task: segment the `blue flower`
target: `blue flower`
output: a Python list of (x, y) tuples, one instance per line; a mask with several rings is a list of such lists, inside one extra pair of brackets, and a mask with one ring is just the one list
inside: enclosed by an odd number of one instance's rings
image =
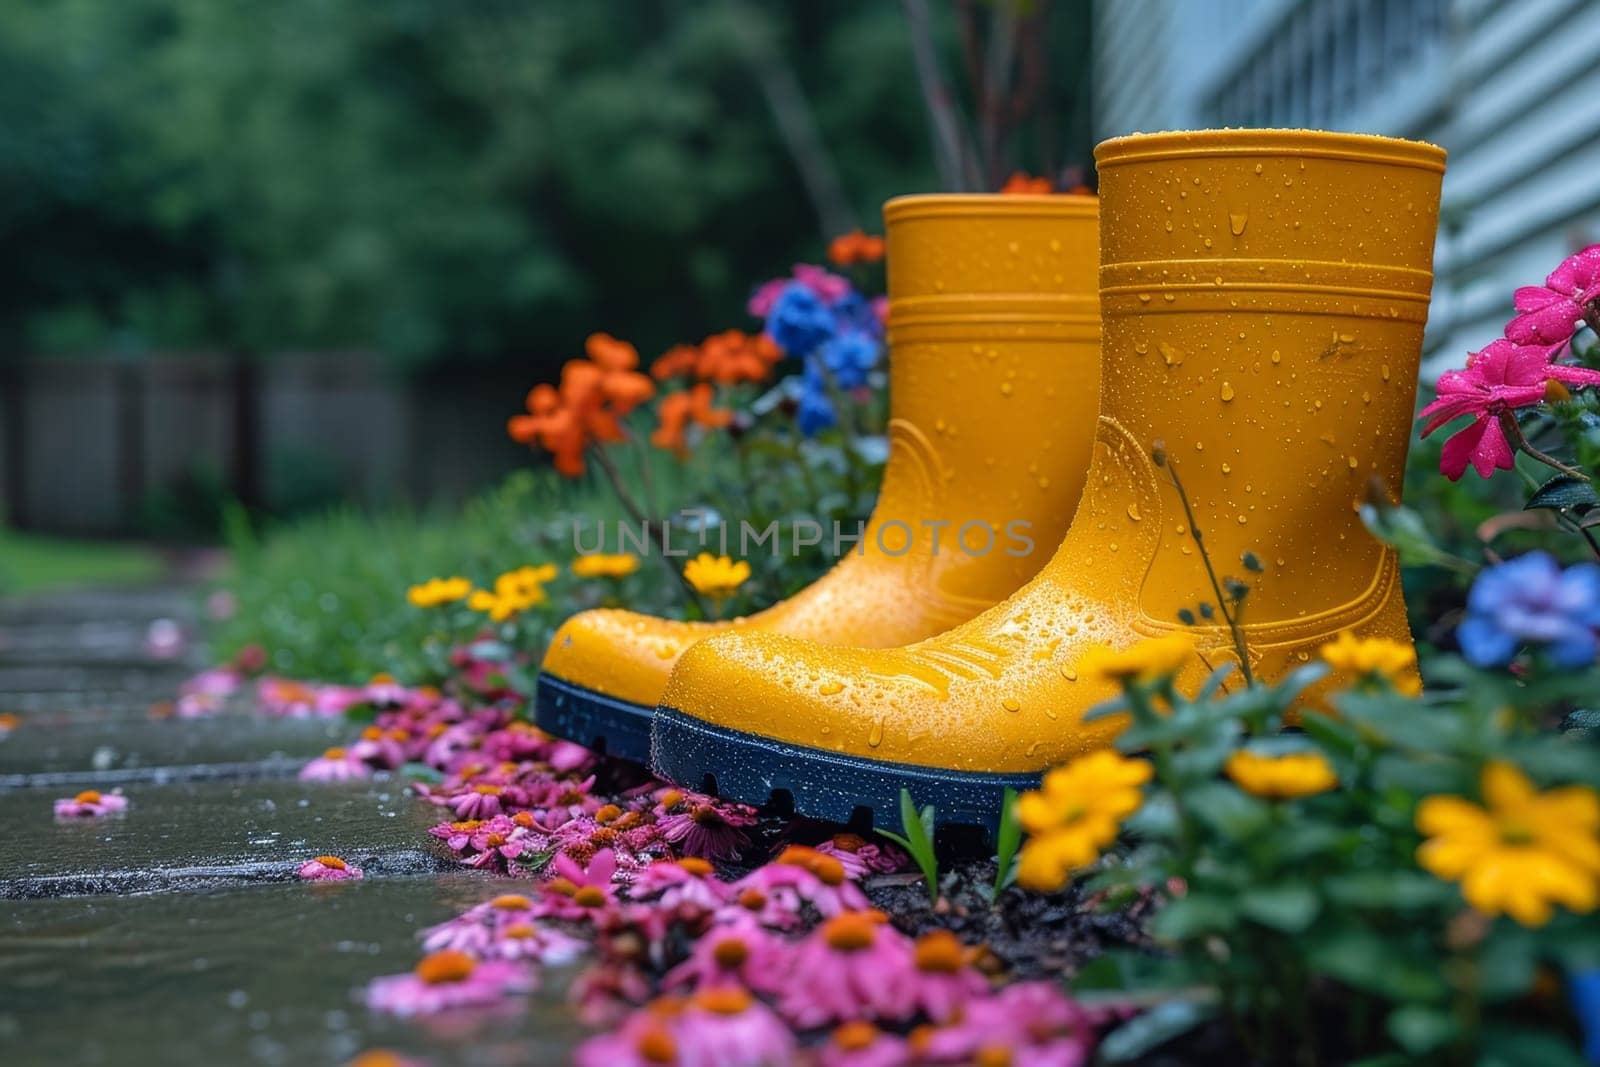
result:
[(1600, 565), (1585, 562), (1563, 570), (1550, 555), (1536, 551), (1488, 569), (1478, 576), (1469, 594), (1467, 616), (1456, 632), (1464, 656), (1478, 667), (1505, 666), (1523, 646), (1530, 645), (1542, 648), (1552, 664), (1564, 668), (1582, 667), (1594, 661), (1600, 647), (1595, 630), (1600, 627)]
[(1570, 997), (1584, 1037), (1584, 1058), (1590, 1064), (1600, 1064), (1600, 969), (1592, 968), (1570, 974), (1568, 987)]
[(880, 353), (880, 345), (874, 337), (855, 329), (849, 329), (826, 342), (820, 351), (821, 360), (841, 388), (855, 388), (866, 384), (868, 372), (877, 364)]
[(820, 364), (814, 358), (806, 360), (798, 401), (797, 422), (802, 435), (808, 438), (836, 424), (836, 414)]
[(801, 283), (791, 283), (782, 291), (767, 318), (766, 331), (787, 354), (798, 357), (808, 356), (834, 335), (838, 328), (838, 319), (834, 312), (812, 289)]
[(832, 310), (840, 324), (840, 332), (851, 330), (858, 331), (874, 339), (881, 340), (883, 333), (883, 324), (869, 301), (858, 291), (852, 289), (832, 305)]

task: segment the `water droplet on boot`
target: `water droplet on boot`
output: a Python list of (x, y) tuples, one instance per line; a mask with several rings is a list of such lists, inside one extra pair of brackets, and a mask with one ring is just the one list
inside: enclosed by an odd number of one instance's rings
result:
[(1230, 214), (1230, 228), (1233, 235), (1238, 236), (1242, 235), (1247, 225), (1248, 217), (1246, 213)]
[(883, 737), (883, 727), (881, 722), (875, 722), (872, 726), (869, 732), (868, 739), (868, 745), (875, 748), (881, 745)]
[(1018, 712), (1020, 709), (1020, 701), (1013, 697), (1007, 697), (1002, 700), (1002, 707), (1009, 712)]

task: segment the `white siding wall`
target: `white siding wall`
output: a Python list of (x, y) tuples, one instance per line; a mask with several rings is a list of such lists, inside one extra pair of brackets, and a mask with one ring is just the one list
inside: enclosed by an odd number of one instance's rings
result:
[(1305, 126), (1430, 139), (1449, 150), (1429, 339), (1432, 371), (1458, 363), (1463, 352), (1492, 340), (1509, 314), (1512, 288), (1537, 282), (1565, 253), (1600, 239), (1600, 63), (1596, 47), (1600, 0), (1098, 0), (1095, 23), (1095, 130), (1101, 138), (1139, 130), (1220, 126)]

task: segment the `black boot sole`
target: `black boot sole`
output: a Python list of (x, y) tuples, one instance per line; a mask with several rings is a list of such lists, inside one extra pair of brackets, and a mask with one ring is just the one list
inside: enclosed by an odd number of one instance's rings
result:
[(533, 710), (534, 723), (547, 733), (569, 740), (607, 756), (643, 764), (648, 761), (651, 743), (651, 720), (655, 709), (606, 695), (541, 671), (538, 677)]
[(900, 793), (905, 788), (918, 809), (934, 804), (936, 826), (974, 826), (993, 834), (1007, 787), (1019, 791), (1038, 787), (1041, 775), (964, 772), (856, 757), (778, 740), (709, 724), (664, 705), (655, 710), (649, 763), (654, 774), (681, 785), (759, 807), (791, 808), (797, 814), (838, 823), (859, 823), (864, 811), (871, 814), (876, 827), (900, 829)]

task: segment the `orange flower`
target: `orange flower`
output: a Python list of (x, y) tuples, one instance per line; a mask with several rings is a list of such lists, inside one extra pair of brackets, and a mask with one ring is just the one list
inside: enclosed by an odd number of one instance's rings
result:
[(691, 422), (710, 429), (726, 428), (734, 416), (730, 410), (713, 407), (714, 389), (710, 384), (702, 382), (690, 389), (666, 395), (658, 406), (659, 425), (649, 438), (655, 446), (673, 451), (682, 456), (687, 452), (686, 430)]
[(843, 267), (859, 263), (877, 262), (882, 259), (885, 253), (885, 242), (881, 236), (866, 235), (860, 228), (834, 238), (829, 244), (828, 257), (833, 264)]
[(652, 377), (659, 381), (670, 378), (695, 374), (700, 358), (700, 350), (694, 345), (680, 344), (674, 346), (654, 361), (650, 371)]
[(1048, 195), (1054, 192), (1052, 179), (1045, 177), (1032, 177), (1021, 171), (1012, 174), (1001, 189), (1001, 194), (1014, 195)]
[(759, 382), (768, 378), (773, 368), (782, 357), (782, 351), (767, 334), (749, 335), (735, 328), (707, 337), (699, 347), (699, 359), (695, 370), (696, 376), (703, 380), (725, 385), (746, 381)]
[(583, 452), (592, 441), (621, 441), (626, 435), (618, 419), (652, 397), (656, 387), (649, 377), (637, 371), (638, 355), (633, 345), (599, 332), (588, 337), (585, 346), (588, 359), (569, 360), (562, 369), (559, 387), (541, 383), (529, 393), (526, 402), (528, 414), (513, 417), (508, 424), (509, 435), (519, 443), (542, 447), (553, 455), (558, 471), (567, 476), (581, 475), (585, 468)]

